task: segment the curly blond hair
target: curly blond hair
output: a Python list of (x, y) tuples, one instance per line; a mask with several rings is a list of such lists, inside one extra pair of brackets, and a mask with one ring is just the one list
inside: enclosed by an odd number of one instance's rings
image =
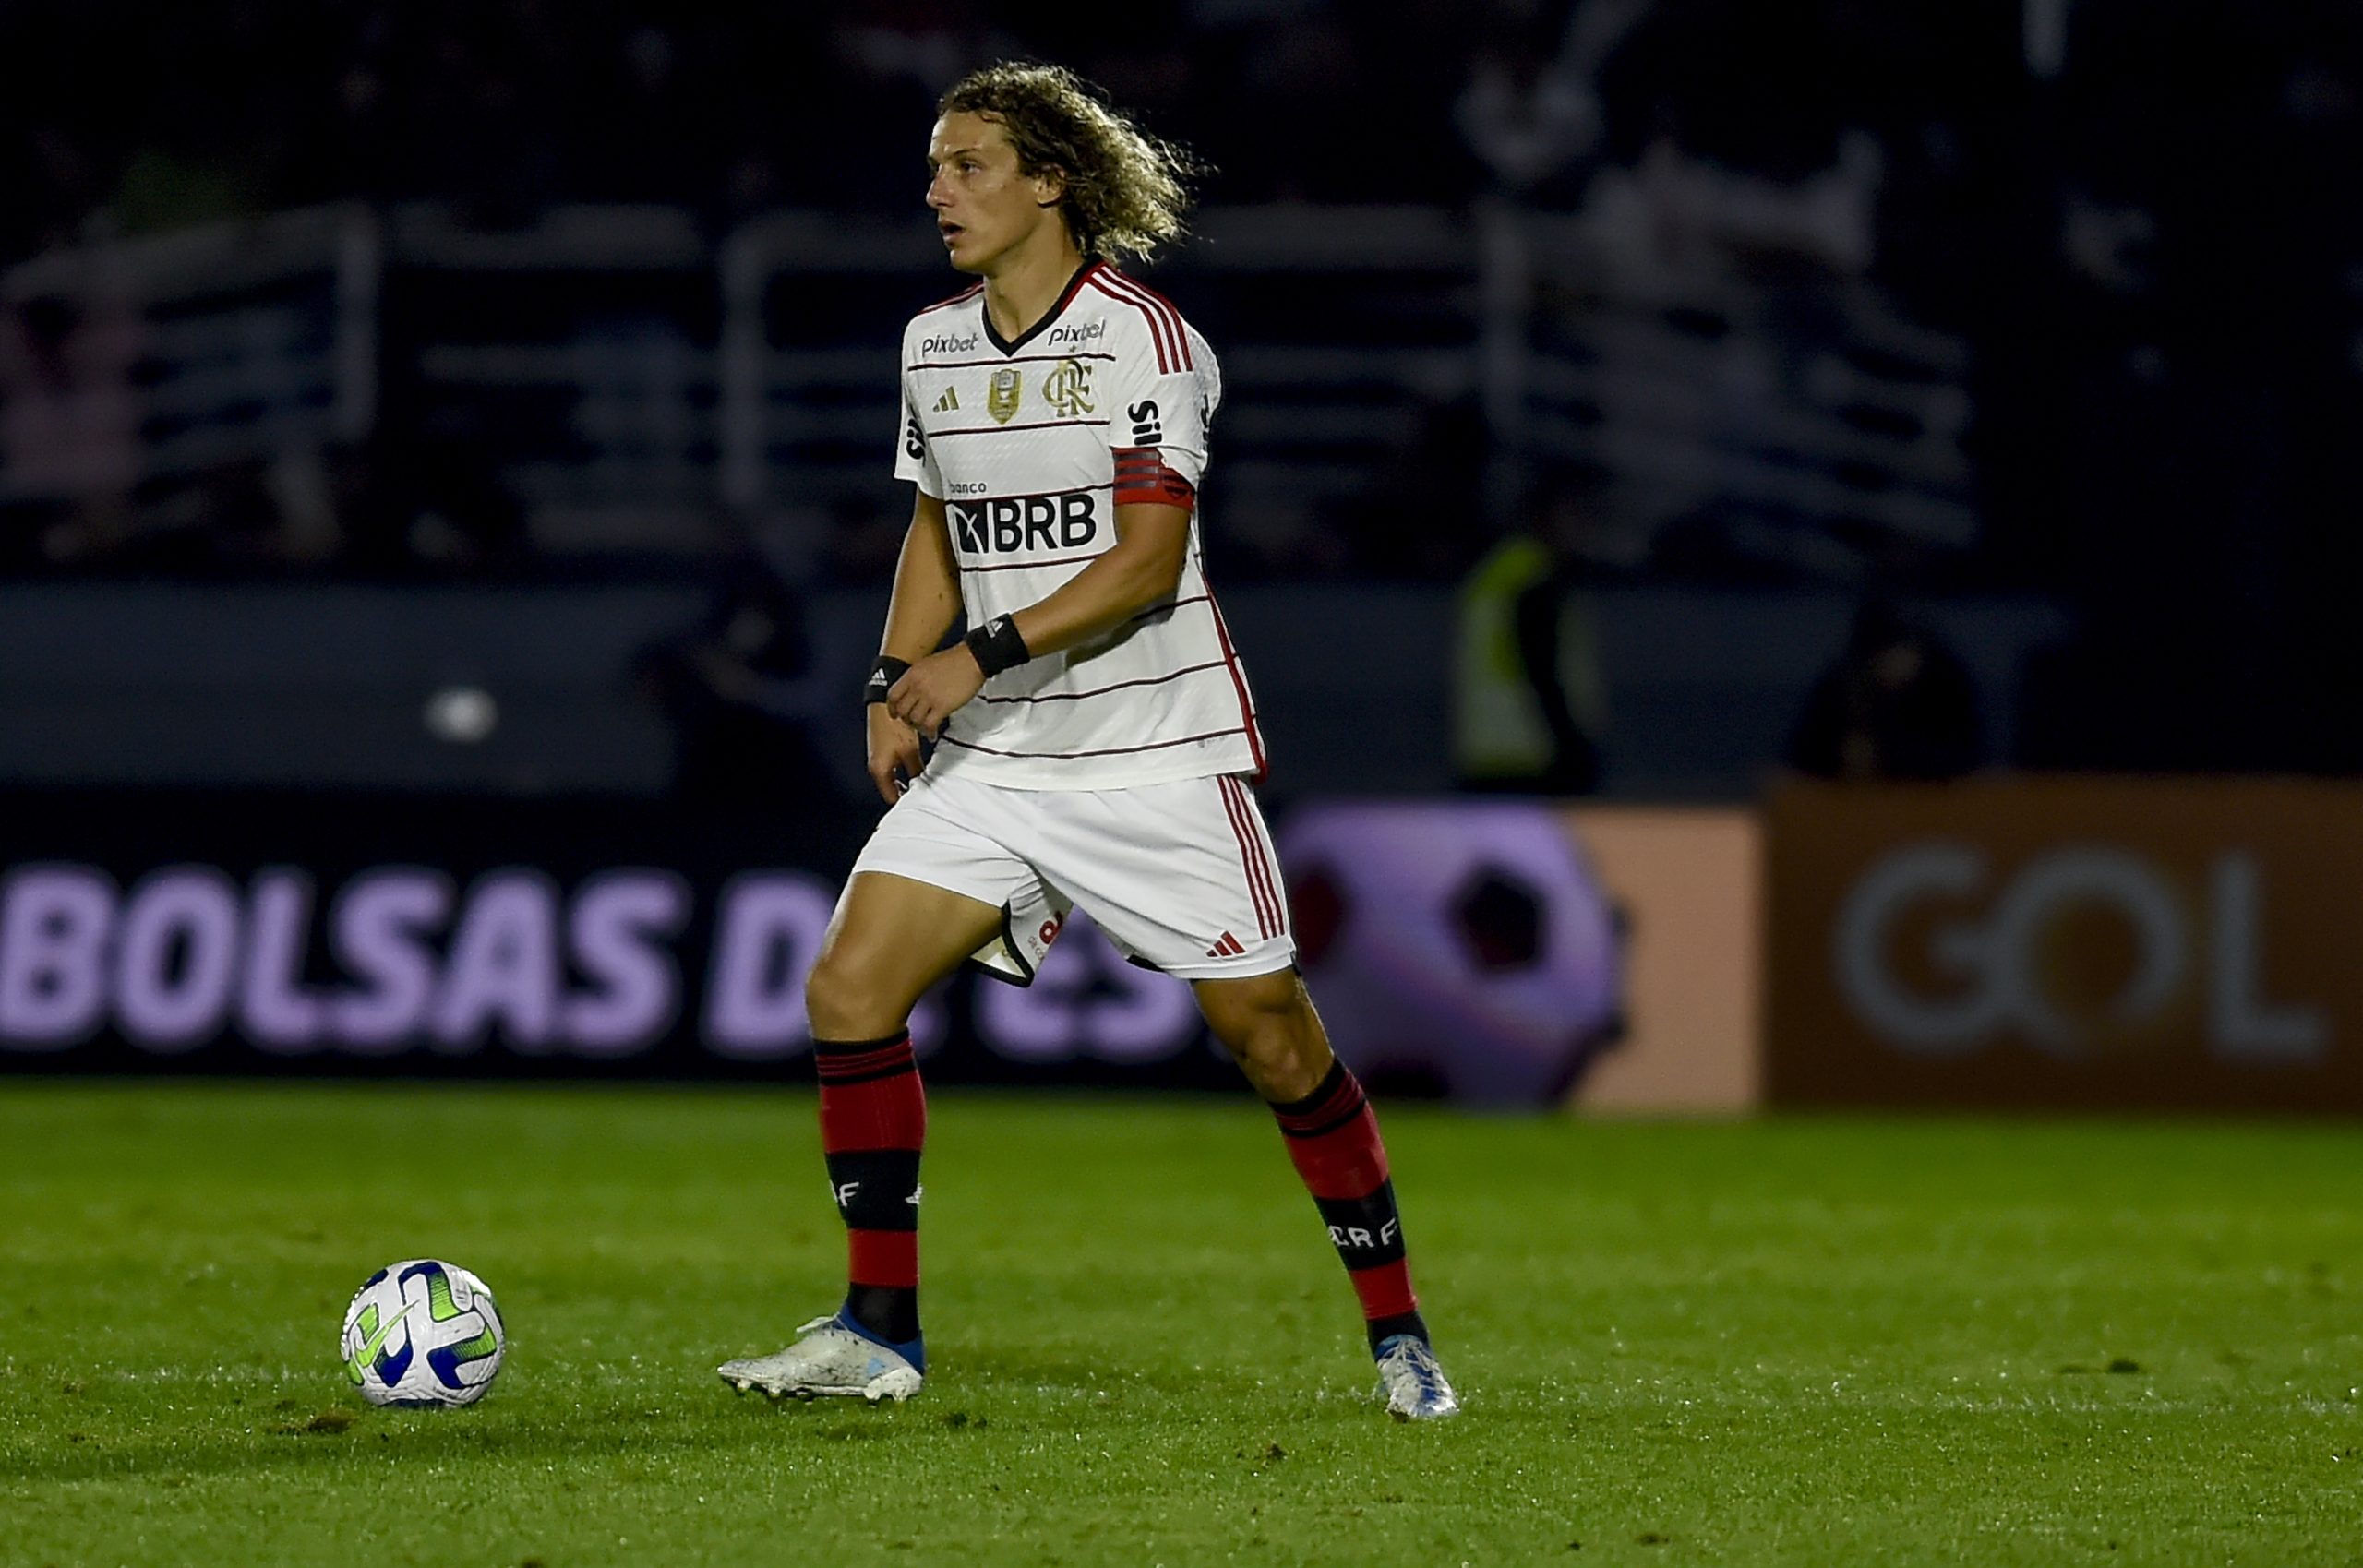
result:
[(1006, 61), (973, 72), (948, 89), (938, 104), (938, 114), (972, 113), (1002, 126), (1026, 175), (1057, 173), (1065, 182), (1060, 210), (1079, 250), (1086, 256), (1144, 261), (1183, 234), (1191, 198), (1185, 184), (1205, 169), (1187, 150), (1147, 133), (1110, 105), (1099, 89), (1062, 66)]

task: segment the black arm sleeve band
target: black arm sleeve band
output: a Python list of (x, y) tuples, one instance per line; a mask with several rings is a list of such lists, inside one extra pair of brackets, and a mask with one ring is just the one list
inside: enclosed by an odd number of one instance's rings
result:
[(1033, 657), (1011, 616), (1004, 615), (971, 630), (965, 640), (987, 678), (1026, 663)]
[(893, 686), (910, 666), (908, 662), (890, 655), (881, 655), (876, 661), (864, 687), (864, 704), (885, 702)]

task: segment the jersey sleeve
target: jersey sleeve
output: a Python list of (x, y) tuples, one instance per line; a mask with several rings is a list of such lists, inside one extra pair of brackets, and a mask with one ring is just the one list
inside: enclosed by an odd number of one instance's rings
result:
[(1111, 379), (1114, 394), (1108, 430), (1115, 464), (1114, 504), (1159, 504), (1192, 509), (1208, 461), (1207, 429), (1218, 394), (1210, 352), (1174, 315), (1168, 323), (1142, 320), (1138, 330), (1117, 341)]
[(914, 404), (907, 377), (902, 379), (899, 404), (901, 421), (894, 467), (895, 478), (915, 482), (922, 493), (932, 498), (942, 499), (945, 487)]

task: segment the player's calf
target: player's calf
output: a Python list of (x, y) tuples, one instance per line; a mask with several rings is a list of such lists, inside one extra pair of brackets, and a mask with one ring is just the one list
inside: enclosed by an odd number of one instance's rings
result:
[(1436, 1363), (1409, 1276), (1403, 1229), (1377, 1120), (1357, 1079), (1335, 1056), (1298, 976), (1291, 971), (1244, 980), (1198, 983), (1197, 991), (1209, 1023), (1272, 1107), (1294, 1163), (1320, 1214), (1359, 1299), (1390, 1412), (1406, 1420), (1457, 1414), (1458, 1400)]

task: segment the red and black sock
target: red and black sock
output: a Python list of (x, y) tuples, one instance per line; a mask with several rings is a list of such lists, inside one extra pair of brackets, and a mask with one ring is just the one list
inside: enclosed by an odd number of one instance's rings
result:
[(1385, 1339), (1403, 1333), (1428, 1338), (1409, 1277), (1403, 1237), (1385, 1151), (1376, 1120), (1359, 1083), (1342, 1062), (1335, 1060), (1315, 1092), (1301, 1100), (1272, 1106), (1293, 1163), (1316, 1203), (1361, 1302), (1373, 1350)]
[(865, 1330), (894, 1345), (918, 1340), (919, 1165), (926, 1127), (925, 1095), (908, 1035), (862, 1041), (815, 1041), (822, 1143), (834, 1198), (848, 1231), (847, 1314)]

